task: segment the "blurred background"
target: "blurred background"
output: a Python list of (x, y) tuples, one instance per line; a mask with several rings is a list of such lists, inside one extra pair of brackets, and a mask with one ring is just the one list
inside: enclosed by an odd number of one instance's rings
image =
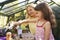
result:
[[(6, 28), (10, 27), (6, 25), (8, 24), (8, 23), (12, 21), (16, 21), (25, 19), (26, 17), (26, 10), (25, 10), (27, 5), (31, 3), (37, 3), (37, 1), (41, 2), (45, 2), (43, 1), (47, 2), (54, 12), (55, 16), (56, 16), (57, 26), (56, 28), (52, 29), (53, 31), (54, 36), (56, 40), (60, 40), (60, 30), (59, 32), (60, 28), (60, 0), (1, 0), (0, 3), (0, 36), (3, 35), (3, 36), (6, 35), (2, 33), (1, 30), (6, 30)], [(34, 34), (35, 33), (35, 29), (33, 28), (35, 28), (35, 24), (33, 23), (28, 25), (25, 23), (21, 25), (20, 25), (22, 30), (25, 30), (23, 32), (27, 31), (27, 29), (32, 33), (30, 34)], [(29, 26), (29, 27), (28, 28), (28, 26)], [(33, 27), (32, 28), (32, 26), (33, 26)]]

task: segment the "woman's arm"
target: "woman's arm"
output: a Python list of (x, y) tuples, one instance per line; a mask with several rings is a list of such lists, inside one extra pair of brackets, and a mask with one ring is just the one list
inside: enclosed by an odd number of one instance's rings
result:
[(14, 25), (18, 25), (24, 23), (36, 23), (37, 21), (37, 19), (23, 19), (25, 20), (21, 20), (17, 22), (14, 22)]
[(44, 36), (45, 40), (49, 40), (50, 36), (51, 26), (50, 22), (47, 22), (44, 26)]

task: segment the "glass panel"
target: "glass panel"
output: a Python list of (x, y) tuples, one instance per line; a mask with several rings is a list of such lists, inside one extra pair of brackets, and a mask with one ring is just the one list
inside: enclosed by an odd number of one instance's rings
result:
[(7, 21), (7, 17), (5, 16), (0, 16), (0, 27), (4, 27), (2, 26), (6, 25)]
[(53, 0), (54, 2), (60, 5), (60, 0)]
[(34, 0), (29, 0), (29, 3), (32, 2), (36, 1)]
[(7, 0), (0, 0), (0, 4), (1, 3), (5, 1)]

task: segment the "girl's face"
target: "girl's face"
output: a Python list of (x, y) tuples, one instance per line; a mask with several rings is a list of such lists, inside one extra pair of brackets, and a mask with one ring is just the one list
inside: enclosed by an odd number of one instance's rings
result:
[(42, 11), (36, 11), (36, 17), (40, 18), (38, 19), (43, 18), (43, 14)]
[(28, 15), (32, 16), (30, 17), (35, 17), (36, 13), (36, 12), (33, 7), (28, 7), (27, 9)]

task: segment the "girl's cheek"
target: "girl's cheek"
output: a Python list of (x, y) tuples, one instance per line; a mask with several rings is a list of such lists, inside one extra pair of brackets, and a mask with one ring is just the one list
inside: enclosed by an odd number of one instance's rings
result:
[(38, 17), (37, 13), (36, 16), (37, 17)]

